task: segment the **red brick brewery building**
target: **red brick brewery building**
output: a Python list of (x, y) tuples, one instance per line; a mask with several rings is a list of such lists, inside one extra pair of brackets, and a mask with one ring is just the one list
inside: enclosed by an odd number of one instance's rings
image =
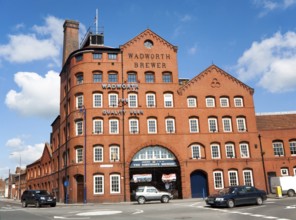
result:
[(63, 67), (60, 74), (61, 81), (60, 92), (60, 114), (53, 123), (50, 144), (46, 144), (41, 159), (27, 166), (27, 188), (43, 188), (55, 193), (59, 201), (72, 203), (87, 202), (118, 202), (131, 200), (131, 193), (139, 185), (152, 185), (158, 188), (172, 192), (176, 198), (187, 198), (204, 197), (218, 189), (231, 185), (243, 184), (252, 185), (269, 191), (269, 180), (270, 176), (295, 175), (296, 169), (296, 113), (261, 115), (255, 115), (253, 96), (254, 90), (245, 84), (213, 64), (191, 80), (180, 79), (178, 73), (177, 52), (178, 48), (148, 29), (138, 35), (118, 48), (105, 46), (103, 33), (90, 31), (79, 47), (78, 40), (79, 22), (67, 20), (64, 24), (64, 40)]

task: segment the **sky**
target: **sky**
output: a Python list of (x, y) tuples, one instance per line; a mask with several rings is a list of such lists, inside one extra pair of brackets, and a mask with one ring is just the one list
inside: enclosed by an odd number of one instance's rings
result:
[(71, 0), (0, 0), (0, 19), (1, 23), (0, 34), (0, 121), (1, 125), (0, 140), (0, 178), (4, 179), (8, 177), (9, 172), (14, 173), (17, 166), (24, 167), (40, 158), (46, 142), (50, 142), (51, 124), (59, 114), (59, 74), (61, 70), (63, 34), (63, 24), (66, 19), (75, 20), (80, 23), (80, 39), (84, 36), (89, 26), (93, 25), (97, 8), (99, 12), (98, 21), (100, 27), (104, 28), (105, 45), (117, 48), (130, 40), (148, 28), (178, 48), (179, 77), (191, 79), (211, 65), (214, 64), (254, 89), (254, 101), (256, 113), (296, 112), (296, 0), (131, 0), (89, 0), (85, 1)]

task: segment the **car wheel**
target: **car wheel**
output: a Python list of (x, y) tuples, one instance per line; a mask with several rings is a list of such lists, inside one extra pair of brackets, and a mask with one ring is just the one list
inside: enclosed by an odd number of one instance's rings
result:
[(294, 191), (290, 189), (290, 191), (289, 189), (287, 193), (288, 197), (293, 197), (295, 193)]
[(258, 205), (262, 205), (263, 203), (263, 201), (261, 197), (257, 197), (256, 200), (256, 204)]
[(233, 200), (228, 200), (227, 202), (227, 206), (228, 208), (232, 208), (236, 205), (235, 204)]
[(35, 206), (37, 207), (41, 207), (41, 205), (39, 201), (36, 201)]
[(163, 203), (168, 203), (169, 201), (169, 197), (167, 196), (162, 196), (161, 201)]
[(23, 208), (27, 207), (27, 205), (26, 201), (22, 201), (22, 206)]
[(137, 201), (138, 201), (139, 204), (143, 204), (147, 201), (146, 200), (145, 198), (141, 196), (142, 197), (139, 197)]

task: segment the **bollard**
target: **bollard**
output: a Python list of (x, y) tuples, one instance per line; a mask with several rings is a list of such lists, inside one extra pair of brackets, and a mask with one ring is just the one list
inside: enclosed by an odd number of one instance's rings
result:
[(282, 191), (280, 186), (276, 186), (276, 197), (278, 198), (282, 198)]

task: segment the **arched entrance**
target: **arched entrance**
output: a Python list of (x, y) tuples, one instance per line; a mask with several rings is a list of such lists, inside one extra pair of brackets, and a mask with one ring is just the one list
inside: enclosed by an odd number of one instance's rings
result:
[(77, 187), (77, 203), (83, 203), (84, 199), (84, 176), (82, 175), (77, 175), (75, 176)]
[(190, 176), (191, 188), (191, 194), (192, 198), (203, 198), (207, 196), (208, 194), (208, 187), (207, 174), (204, 172), (200, 170), (195, 170), (197, 171), (192, 172)]
[[(179, 163), (173, 153), (166, 148), (157, 145), (153, 145), (144, 148), (137, 152), (135, 156), (132, 159), (129, 170), (130, 176), (130, 195), (138, 186), (149, 185), (154, 186), (160, 190), (165, 191), (171, 192), (174, 196), (174, 198), (182, 198), (181, 176)], [(133, 199), (131, 196), (131, 200)]]

